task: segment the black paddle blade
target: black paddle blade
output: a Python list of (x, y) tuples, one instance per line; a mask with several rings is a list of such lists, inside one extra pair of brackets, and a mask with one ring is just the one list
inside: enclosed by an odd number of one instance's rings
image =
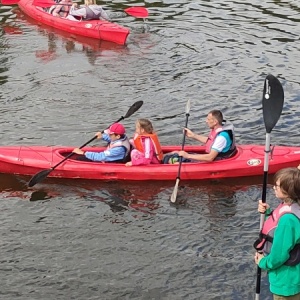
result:
[(33, 187), (36, 184), (44, 180), (49, 174), (53, 169), (51, 168), (52, 169), (48, 169), (41, 171), (33, 176), (30, 180), (28, 184), (29, 187)]
[(129, 109), (124, 118), (128, 118), (129, 117), (133, 114), (143, 105), (143, 101), (138, 101), (134, 103)]
[(280, 117), (283, 108), (284, 98), (284, 93), (283, 88), (281, 84), (277, 78), (270, 74), (265, 79), (263, 94), (262, 102), (263, 110), (263, 117), (265, 125), (266, 131), (268, 133), (270, 133), (276, 124)]

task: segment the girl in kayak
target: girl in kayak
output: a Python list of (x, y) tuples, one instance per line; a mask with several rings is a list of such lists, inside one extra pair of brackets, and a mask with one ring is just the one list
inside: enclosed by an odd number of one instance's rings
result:
[(67, 19), (75, 21), (88, 20), (96, 20), (103, 19), (109, 21), (109, 18), (110, 19), (108, 15), (103, 9), (100, 5), (97, 5), (95, 0), (85, 0), (85, 5), (78, 8), (78, 4), (76, 3), (73, 4), (67, 17)]
[(163, 159), (163, 155), (161, 147), (159, 140), (157, 136), (154, 132), (152, 124), (148, 119), (139, 119), (136, 123), (136, 132), (134, 137), (131, 141), (135, 149), (131, 150), (131, 161), (126, 163), (126, 166), (133, 166), (142, 165), (157, 164), (161, 163), (162, 159)]
[(270, 289), (273, 294), (274, 300), (282, 300), (286, 299), (295, 300), (300, 300), (300, 172), (299, 168), (286, 168), (279, 171), (274, 175), (274, 184), (273, 188), (276, 196), (281, 202), (275, 210), (271, 211), (268, 204), (259, 201), (258, 210), (261, 213), (266, 214), (266, 218), (260, 234), (260, 238), (253, 244), (257, 251), (263, 251), (263, 255), (261, 252), (256, 252), (254, 259), (256, 264), (263, 270), (267, 270), (270, 283)]
[(56, 2), (59, 4), (51, 6), (50, 10), (49, 8), (49, 13), (53, 15), (54, 16), (59, 17), (66, 18), (69, 13), (70, 9), (72, 5), (72, 0), (62, 0)]
[(103, 134), (100, 132), (96, 133), (97, 138), (101, 138), (108, 143), (107, 150), (100, 152), (84, 151), (76, 147), (72, 152), (83, 156), (78, 158), (78, 160), (86, 161), (109, 162), (118, 162), (123, 163), (127, 161), (128, 162), (130, 158), (130, 152), (131, 146), (129, 141), (125, 133), (125, 129), (123, 125), (119, 123), (115, 123), (108, 128), (110, 129), (105, 130)]

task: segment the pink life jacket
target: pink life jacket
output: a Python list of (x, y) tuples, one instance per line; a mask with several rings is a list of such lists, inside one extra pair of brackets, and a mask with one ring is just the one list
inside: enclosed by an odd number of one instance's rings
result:
[[(300, 206), (296, 203), (291, 204), (293, 205), (289, 205), (282, 203), (274, 210), (273, 210), (268, 218), (264, 223), (258, 239), (254, 242), (254, 248), (258, 251), (263, 251), (264, 254), (269, 254), (271, 250), (274, 234), (275, 231), (278, 225), (279, 220), (282, 215), (289, 213), (296, 215), (300, 219)], [(298, 244), (290, 251), (290, 257), (285, 263), (285, 265), (292, 266), (296, 265), (300, 263), (300, 244)]]
[(227, 131), (232, 141), (230, 148), (227, 152), (220, 152), (218, 155), (218, 157), (230, 157), (233, 152), (235, 152), (236, 148), (235, 142), (234, 129), (233, 125), (231, 122), (225, 121), (224, 124), (221, 125), (223, 126), (213, 130), (212, 129), (205, 144), (205, 152), (210, 154), (211, 148), (215, 140), (219, 133), (220, 133), (223, 131)]

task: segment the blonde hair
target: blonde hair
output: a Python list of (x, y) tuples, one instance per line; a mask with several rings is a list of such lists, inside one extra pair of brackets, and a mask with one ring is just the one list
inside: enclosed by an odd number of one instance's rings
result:
[(85, 0), (85, 5), (87, 6), (92, 5), (96, 5), (96, 0)]
[(151, 134), (152, 134), (154, 130), (153, 129), (152, 123), (147, 119), (138, 119), (137, 121), (142, 129), (144, 129), (146, 133)]
[(286, 168), (279, 170), (274, 176), (274, 181), (275, 185), (278, 180), (279, 180), (279, 186), (283, 194), (287, 195), (287, 199), (283, 202), (289, 203), (296, 202), (300, 205), (300, 170), (297, 168)]

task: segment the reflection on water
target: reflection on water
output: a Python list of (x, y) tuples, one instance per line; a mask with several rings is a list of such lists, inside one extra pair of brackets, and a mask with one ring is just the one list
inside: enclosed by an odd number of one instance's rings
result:
[[(67, 37), (61, 41), (61, 39), (53, 29), (50, 33), (48, 29), (46, 30), (40, 29), (39, 32), (48, 37), (48, 50), (36, 50), (36, 57), (40, 59), (45, 63), (58, 58), (57, 49), (58, 48), (57, 43), (61, 44), (61, 48), (63, 46), (68, 54), (75, 53), (84, 53), (88, 60), (91, 65), (94, 65), (98, 57), (109, 55), (110, 56), (114, 54), (114, 52), (119, 53), (124, 52), (127, 46), (124, 46), (105, 41), (101, 41), (85, 38), (76, 37), (76, 40), (71, 36), (64, 34)], [(80, 41), (80, 43), (77, 42)]]
[[(42, 184), (32, 189), (26, 188), (27, 178), (0, 174), (0, 195), (2, 207), (9, 213), (9, 219), (3, 218), (6, 223), (17, 222), (14, 228), (18, 230), (13, 233), (12, 237), (21, 234), (26, 229), (26, 234), (45, 255), (36, 257), (46, 267), (50, 258), (47, 253), (61, 247), (67, 252), (60, 258), (65, 260), (70, 252), (75, 259), (83, 262), (81, 254), (84, 248), (81, 242), (87, 246), (105, 270), (111, 269), (110, 276), (122, 283), (124, 279), (118, 277), (121, 271), (126, 277), (135, 280), (135, 272), (143, 272), (149, 279), (154, 273), (156, 279), (153, 285), (161, 284), (165, 287), (165, 281), (171, 282), (166, 292), (172, 294), (177, 290), (176, 286), (183, 280), (190, 290), (197, 295), (207, 295), (208, 300), (220, 296), (220, 286), (225, 299), (251, 299), (252, 292), (249, 285), (255, 270), (252, 260), (252, 249), (248, 242), (256, 236), (259, 218), (253, 211), (257, 204), (253, 201), (259, 197), (262, 178), (243, 178), (239, 185), (229, 180), (192, 182), (181, 182), (178, 194), (179, 202), (175, 207), (169, 201), (175, 182), (104, 182), (77, 180), (49, 179), (48, 184)], [(90, 269), (80, 268), (80, 281), (81, 290), (85, 288), (84, 277), (88, 274), (101, 293), (105, 292), (104, 286), (94, 276), (100, 266), (93, 261), (84, 263)], [(66, 271), (72, 275), (72, 260), (61, 266), (51, 267), (50, 274)], [(114, 284), (114, 291), (108, 293), (108, 300), (122, 295), (119, 284)], [(22, 269), (29, 269), (33, 266), (30, 260), (24, 259), (20, 265)], [(6, 204), (9, 199), (12, 207), (15, 200), (26, 201), (15, 206), (16, 211), (12, 211)], [(150, 283), (144, 282), (137, 298), (142, 297)], [(236, 283), (245, 274), (247, 280), (236, 289)], [(126, 254), (127, 259), (120, 264), (118, 259), (120, 252)], [(190, 292), (187, 290), (176, 299), (187, 298)], [(33, 223), (39, 226), (39, 234), (31, 227)], [(160, 287), (154, 295), (159, 298), (162, 292)], [(47, 249), (41, 244), (47, 235)], [(4, 257), (8, 257), (8, 244), (4, 249)], [(264, 296), (269, 299), (266, 295), (268, 290), (265, 286)], [(34, 272), (26, 270), (28, 276)], [(157, 263), (161, 264), (161, 268), (155, 267)], [(263, 286), (268, 284), (263, 278)], [(241, 236), (240, 231), (248, 232)], [(238, 258), (240, 267), (235, 263)], [(129, 288), (126, 293), (134, 292)], [(24, 221), (15, 222), (20, 218)], [(43, 290), (47, 295), (50, 291)], [(55, 261), (60, 261), (59, 255)], [(154, 257), (156, 263), (151, 262)]]

